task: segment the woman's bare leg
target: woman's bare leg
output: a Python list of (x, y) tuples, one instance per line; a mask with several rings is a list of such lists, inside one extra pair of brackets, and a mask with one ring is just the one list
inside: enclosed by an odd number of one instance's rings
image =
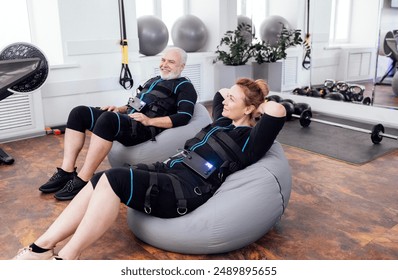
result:
[(82, 219), (73, 236), (63, 248), (59, 252), (59, 256), (64, 259), (77, 259), (83, 251), (85, 249), (100, 238), (109, 228), (114, 222), (118, 216), (120, 204), (120, 198), (115, 194), (110, 185), (106, 175), (102, 175), (92, 195), (87, 208)]
[(43, 235), (38, 238), (35, 242), (35, 244), (42, 248), (50, 249), (56, 246), (57, 243), (67, 238), (75, 232), (83, 217), (87, 209), (90, 200), (94, 191), (90, 181), (76, 196), (63, 211)]

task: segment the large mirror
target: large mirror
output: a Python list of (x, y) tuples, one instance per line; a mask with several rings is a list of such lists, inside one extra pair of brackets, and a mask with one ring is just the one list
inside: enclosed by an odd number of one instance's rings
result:
[[(349, 98), (355, 103), (386, 107), (398, 107), (398, 98), (393, 92), (393, 76), (395, 72), (396, 60), (391, 52), (392, 47), (397, 52), (396, 44), (398, 36), (398, 31), (394, 33), (398, 28), (398, 9), (393, 7), (394, 0), (369, 0), (365, 2), (358, 0), (311, 0), (309, 8), (310, 14), (311, 54), (310, 83), (313, 88), (329, 87), (335, 91), (344, 93), (348, 87), (352, 87)], [(352, 95), (362, 91), (363, 97), (358, 99), (352, 97)], [(386, 47), (385, 38), (389, 39), (390, 48)], [(343, 98), (337, 94), (335, 98)]]
[(398, 108), (398, 76), (397, 72), (398, 48), (397, 44), (398, 42), (398, 1), (394, 0), (381, 0), (380, 22), (379, 29), (379, 44), (377, 60), (377, 65), (375, 78), (374, 99), (374, 106), (393, 108)]
[[(345, 93), (331, 95), (329, 99), (339, 98), (347, 102), (384, 107), (393, 107), (398, 108), (398, 74), (396, 79), (397, 87), (395, 95), (393, 89), (393, 76), (397, 67), (395, 58), (391, 53), (392, 48), (397, 53), (396, 43), (398, 39), (398, 7), (394, 7), (398, 0), (249, 0), (238, 0), (238, 14), (250, 17), (255, 28), (257, 38), (262, 38), (259, 33), (265, 16), (279, 15), (286, 19), (290, 27), (302, 30), (302, 37), (309, 35), (311, 44), (309, 64), (304, 67), (305, 47), (288, 48), (288, 57), (284, 60), (281, 75), (283, 81), (268, 80), (271, 90), (297, 94), (296, 89), (306, 89), (306, 92), (301, 91), (301, 95), (311, 95), (307, 89), (314, 89), (314, 95), (319, 94), (319, 89), (323, 89), (327, 86), (329, 91), (336, 91)], [(324, 97), (325, 91), (320, 94)], [(390, 45), (386, 47), (387, 40)]]

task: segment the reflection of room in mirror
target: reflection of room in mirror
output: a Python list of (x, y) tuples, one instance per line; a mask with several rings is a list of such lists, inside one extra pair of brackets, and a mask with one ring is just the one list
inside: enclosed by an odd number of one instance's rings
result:
[(376, 85), (375, 91), (374, 104), (375, 106), (386, 107), (397, 107), (398, 109), (398, 96), (394, 95), (392, 91), (391, 85)]
[(397, 46), (398, 40), (398, 21), (396, 16), (398, 11), (394, 5), (394, 1), (390, 1), (382, 0), (383, 4), (380, 16), (379, 51), (378, 49), (376, 82), (374, 96), (374, 105), (382, 107), (398, 107), (398, 92), (395, 85), (397, 84), (398, 74), (396, 75), (397, 70), (398, 50)]
[[(309, 83), (315, 89), (323, 87), (325, 80), (333, 80), (337, 83), (356, 84), (366, 87), (362, 96), (371, 98), (371, 104), (381, 107), (398, 107), (398, 81), (398, 73), (393, 80), (397, 68), (398, 52), (398, 34), (394, 30), (398, 30), (397, 9), (391, 6), (391, 0), (368, 0), (366, 9), (360, 2), (351, 1), (350, 11), (338, 1), (319, 1), (311, 2), (310, 16), (311, 50), (311, 65)], [(351, 14), (347, 23), (347, 17), (340, 17), (347, 12)], [(345, 96), (338, 100), (352, 101)], [(384, 50), (387, 44), (390, 49)], [(301, 84), (304, 88), (309, 85)]]

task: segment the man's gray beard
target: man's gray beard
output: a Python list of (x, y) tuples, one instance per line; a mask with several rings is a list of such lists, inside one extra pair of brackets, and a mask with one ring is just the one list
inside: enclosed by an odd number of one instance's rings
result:
[(161, 79), (165, 80), (169, 80), (179, 78), (180, 76), (180, 74), (174, 73), (170, 73), (166, 75), (164, 75), (161, 73), (160, 72)]

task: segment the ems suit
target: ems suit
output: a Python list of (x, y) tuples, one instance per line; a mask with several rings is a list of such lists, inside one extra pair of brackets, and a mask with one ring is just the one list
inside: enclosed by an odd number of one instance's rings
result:
[(158, 117), (169, 116), (174, 127), (182, 126), (188, 124), (193, 114), (194, 108), (197, 98), (197, 94), (191, 82), (187, 79), (183, 77), (169, 80), (164, 80), (157, 76), (147, 81), (135, 98), (130, 98), (127, 107), (129, 108), (127, 114), (124, 114), (101, 110), (97, 108), (85, 106), (79, 106), (74, 108), (69, 115), (66, 127), (83, 133), (87, 130), (91, 131), (98, 136), (109, 141), (117, 141), (126, 146), (132, 146), (146, 141), (151, 139), (154, 140), (156, 135), (164, 129), (144, 125), (134, 120), (127, 115), (131, 113), (140, 112), (151, 118)]
[(264, 114), (253, 128), (246, 126), (234, 127), (230, 119), (226, 118), (221, 115), (223, 108), (221, 94), (217, 92), (213, 101), (213, 114), (214, 122), (200, 131), (195, 137), (187, 141), (184, 148), (166, 161), (148, 165), (140, 164), (136, 166), (115, 168), (94, 175), (91, 181), (94, 187), (102, 174), (105, 174), (113, 190), (127, 206), (154, 216), (165, 218), (171, 218), (186, 214), (206, 202), (214, 193), (228, 175), (257, 161), (268, 151), (285, 122), (285, 118), (278, 118)]

